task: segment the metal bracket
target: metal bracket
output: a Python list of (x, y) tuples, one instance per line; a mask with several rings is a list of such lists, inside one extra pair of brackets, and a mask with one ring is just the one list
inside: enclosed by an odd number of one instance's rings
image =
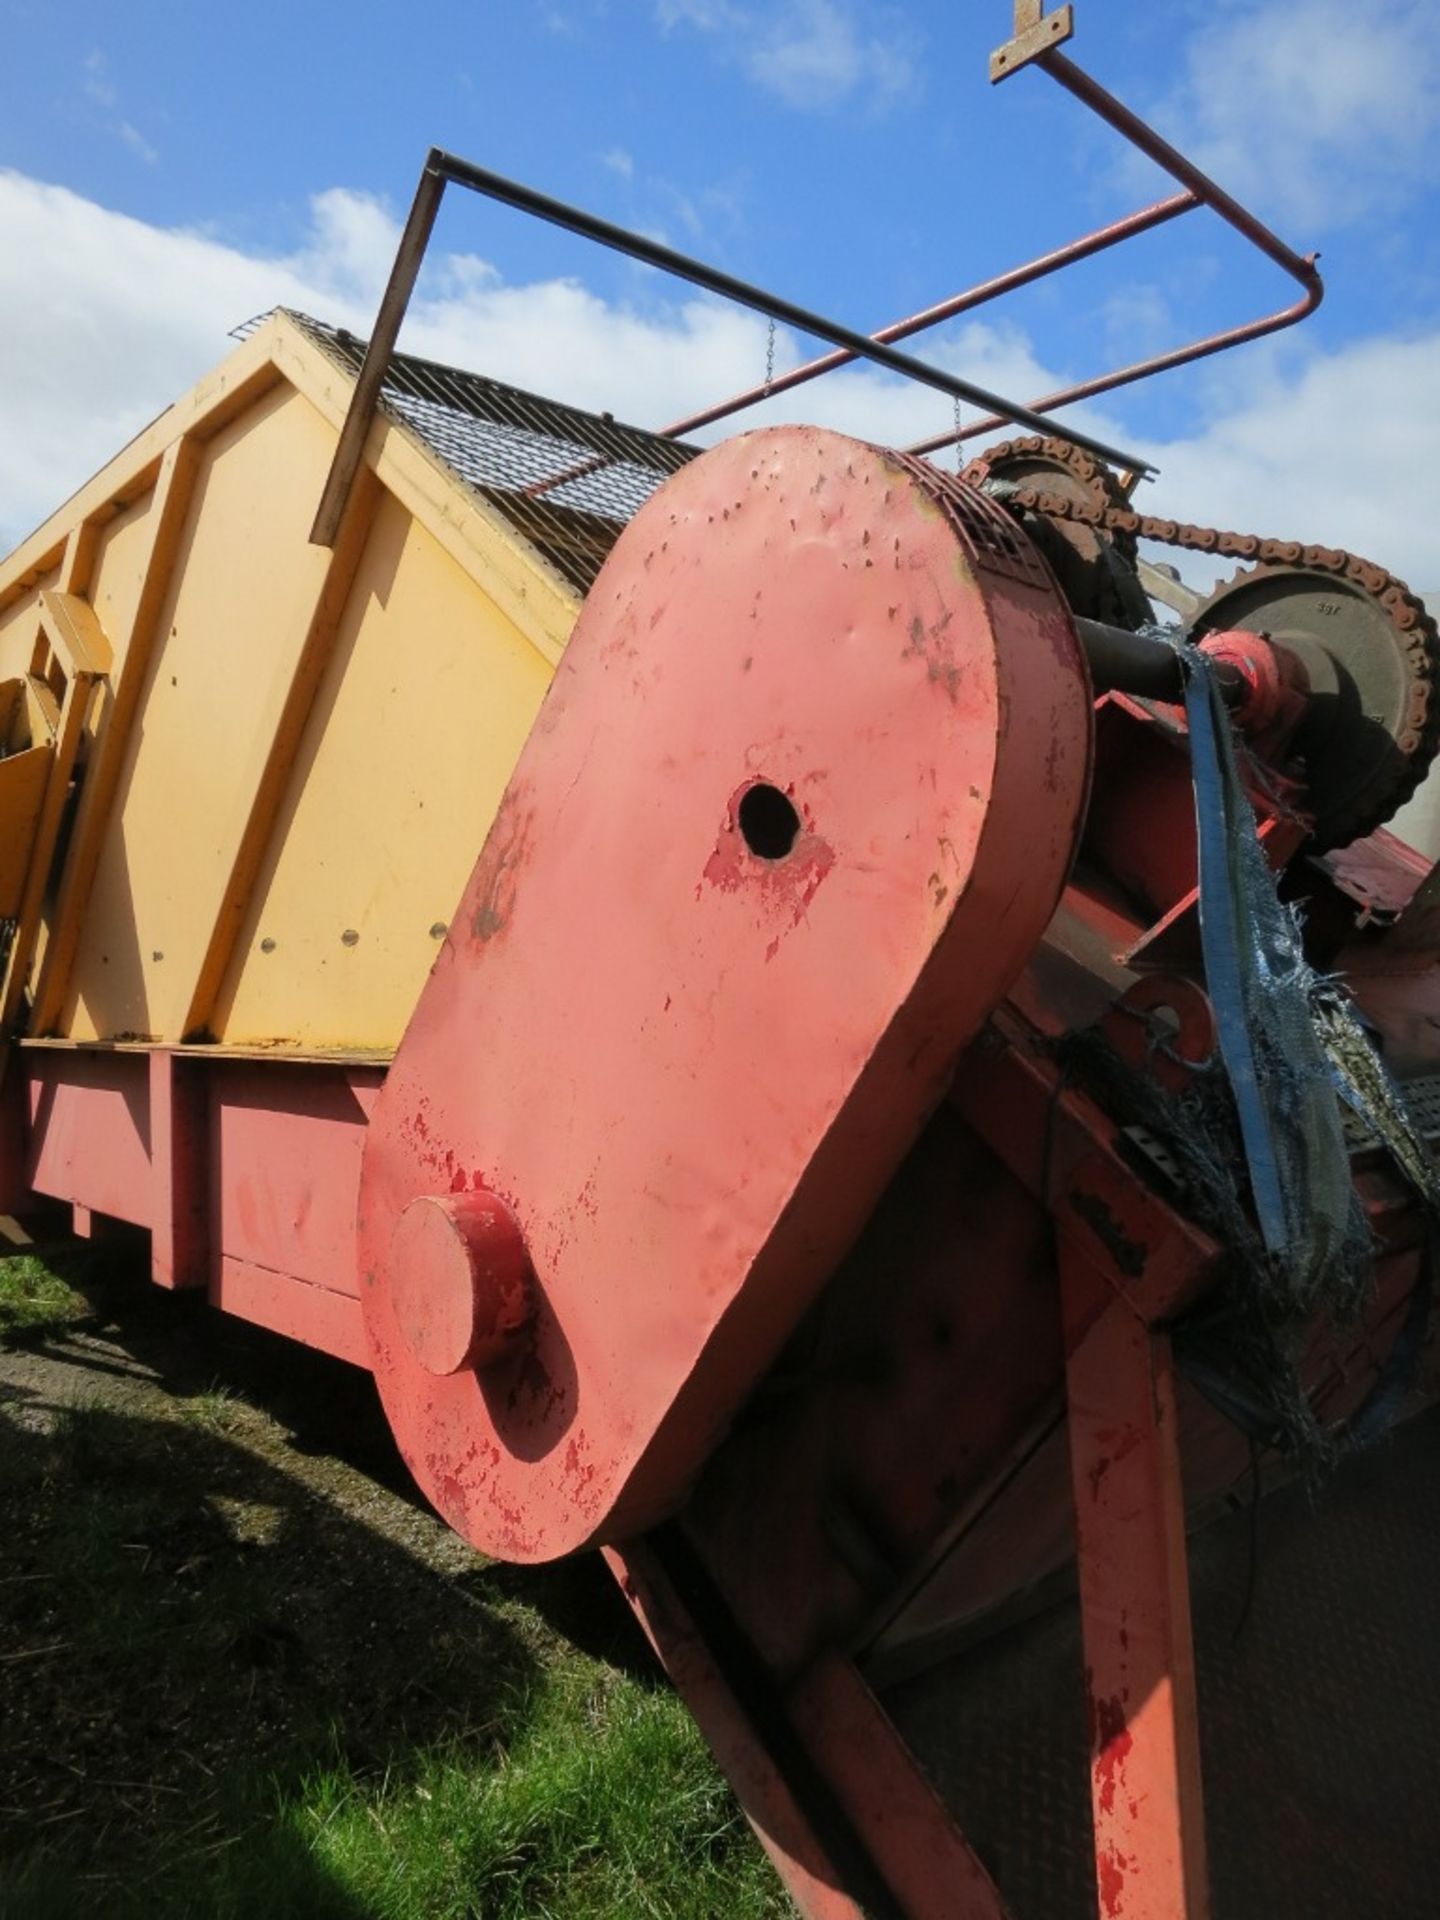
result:
[(992, 84), (997, 83), (1045, 53), (1059, 47), (1072, 37), (1074, 30), (1073, 5), (1065, 4), (1046, 14), (1042, 0), (1015, 0), (1014, 37), (990, 55), (989, 74)]

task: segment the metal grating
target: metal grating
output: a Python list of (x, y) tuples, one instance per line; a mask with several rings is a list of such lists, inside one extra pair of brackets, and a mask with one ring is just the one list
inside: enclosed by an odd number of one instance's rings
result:
[(941, 507), (976, 567), (1054, 593), (1054, 581), (1033, 542), (1012, 517), (984, 492), (932, 465), (929, 461), (907, 453), (890, 452), (886, 455), (909, 473)]
[[(1319, 1489), (1297, 1482), (1263, 1500), (1257, 1517), (1238, 1499), (1228, 1516), (1193, 1536), (1189, 1545), (1207, 1834), (1214, 1920), (1433, 1920), (1440, 1883), (1440, 1734), (1440, 1410), (1431, 1409), (1368, 1451), (1351, 1457)], [(1084, 1664), (1077, 1607), (1071, 1600), (884, 1694), (885, 1704), (1002, 1890), (1014, 1920), (1093, 1920), (1098, 1909), (1089, 1804)]]
[[(1427, 1075), (1401, 1081), (1400, 1090), (1411, 1119), (1422, 1138), (1431, 1143), (1440, 1142), (1440, 1075)], [(1352, 1154), (1373, 1150), (1383, 1144), (1364, 1119), (1352, 1109), (1342, 1104), (1341, 1117), (1347, 1144)]]
[[(396, 353), (392, 358), (381, 393), (381, 408), (392, 419), (411, 429), (460, 480), (502, 513), (581, 594), (587, 592), (621, 530), (665, 479), (689, 462), (700, 449), (455, 368)], [(293, 309), (283, 311), (350, 375), (358, 375), (367, 343)]]

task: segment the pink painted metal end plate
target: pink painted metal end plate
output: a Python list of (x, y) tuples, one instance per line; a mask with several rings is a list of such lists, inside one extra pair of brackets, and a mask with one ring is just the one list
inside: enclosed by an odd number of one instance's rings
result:
[[(453, 1526), (487, 1553), (534, 1561), (635, 1533), (671, 1509), (852, 1239), (947, 1083), (960, 1048), (1001, 995), (1048, 921), (1067, 872), (1087, 789), (1091, 733), (1089, 685), (1068, 616), (1029, 544), (991, 502), (918, 464), (820, 429), (780, 428), (743, 436), (699, 457), (656, 494), (624, 532), (595, 584), (390, 1073), (369, 1130), (361, 1197), (361, 1287), (374, 1368), (395, 1433), (421, 1484)], [(525, 1238), (535, 1310), (527, 1332), (497, 1360), (438, 1373), (405, 1335), (416, 1313), (393, 1253), (396, 1224), (414, 1201), (480, 1190), (501, 1196)]]

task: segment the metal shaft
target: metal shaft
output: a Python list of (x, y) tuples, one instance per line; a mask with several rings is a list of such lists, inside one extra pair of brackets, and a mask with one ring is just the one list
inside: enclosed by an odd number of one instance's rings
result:
[(1161, 638), (1130, 631), (1079, 616), (1075, 620), (1076, 632), (1088, 661), (1096, 693), (1116, 691), (1149, 698), (1178, 702), (1183, 696), (1182, 660), (1174, 648)]

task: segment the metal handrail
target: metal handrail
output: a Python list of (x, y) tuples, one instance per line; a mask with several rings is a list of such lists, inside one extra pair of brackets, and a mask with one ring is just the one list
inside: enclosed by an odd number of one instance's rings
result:
[[(1046, 423), (1026, 407), (962, 379), (671, 248), (437, 148), (429, 150), (310, 535), (312, 544), (334, 546), (389, 362), (447, 183), (453, 183), (570, 231), (836, 346), (854, 358), (864, 358), (961, 401), (999, 411), (1003, 418), (1040, 428)], [(1145, 463), (1090, 436), (1075, 433), (1070, 438), (1105, 461), (1149, 470)]]
[[(661, 429), (670, 438), (695, 430), (862, 358), (987, 411), (982, 416), (907, 449), (928, 454), (1010, 422), (1049, 431), (1054, 410), (1291, 326), (1318, 307), (1324, 291), (1313, 254), (1301, 256), (1136, 115), (1057, 50), (1073, 30), (1073, 7), (1046, 14), (1036, 0), (1015, 0), (1017, 37), (991, 57), (991, 77), (999, 81), (1026, 64), (1037, 64), (1181, 184), (1182, 191), (867, 336), (643, 236), (436, 148), (427, 156), (357, 380), (310, 536), (314, 544), (334, 546), (386, 374), (447, 183), (451, 182), (573, 232), (830, 344), (833, 351)], [(893, 344), (1201, 207), (1209, 207), (1303, 286), (1302, 298), (1287, 308), (1021, 404), (895, 350)], [(1149, 463), (1068, 426), (1065, 438), (1136, 478), (1154, 471)]]

